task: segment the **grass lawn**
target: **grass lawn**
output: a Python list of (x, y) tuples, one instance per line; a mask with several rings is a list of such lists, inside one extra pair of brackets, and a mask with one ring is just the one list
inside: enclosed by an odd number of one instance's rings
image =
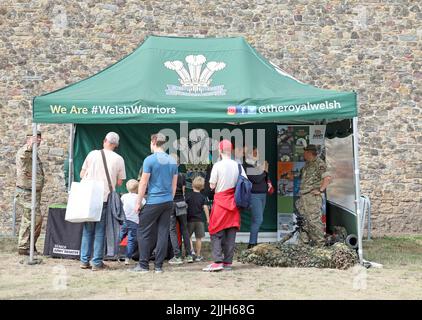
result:
[(377, 262), (383, 264), (386, 268), (390, 267), (414, 265), (422, 265), (422, 235), (414, 235), (410, 236), (390, 237), (375, 238), (374, 240), (364, 241), (364, 258), (367, 260)]

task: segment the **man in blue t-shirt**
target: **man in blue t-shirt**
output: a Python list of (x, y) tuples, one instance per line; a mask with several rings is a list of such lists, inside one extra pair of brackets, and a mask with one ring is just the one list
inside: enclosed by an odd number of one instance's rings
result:
[(170, 215), (173, 209), (173, 199), (176, 191), (178, 171), (176, 162), (173, 157), (164, 152), (163, 147), (166, 141), (166, 137), (162, 133), (151, 135), (151, 143), (150, 145), (152, 154), (145, 159), (143, 163), (143, 172), (139, 184), (137, 205), (134, 210), (139, 211), (148, 186), (148, 191), (146, 203), (139, 215), (138, 238), (139, 256), (139, 264), (132, 271), (146, 274), (149, 270), (149, 259), (152, 251), (156, 245), (155, 269), (155, 273), (163, 273), (162, 266), (167, 253), (169, 233)]

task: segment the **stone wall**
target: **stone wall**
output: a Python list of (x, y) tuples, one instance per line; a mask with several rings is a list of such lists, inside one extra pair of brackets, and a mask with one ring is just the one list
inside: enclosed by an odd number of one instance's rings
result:
[[(340, 90), (354, 90), (358, 91), (360, 110), (360, 152), (362, 192), (371, 197), (375, 235), (422, 232), (422, 164), (421, 63), (422, 7), (418, 1), (373, 0), (357, 1), (306, 1), (302, 0), (256, 1), (223, 0), (145, 1), (113, 0), (101, 5), (97, 1), (1, 0), (0, 5), (0, 103), (1, 120), (0, 133), (2, 140), (0, 148), (0, 233), (10, 232), (15, 170), (15, 153), (25, 139), (25, 129), (31, 123), (31, 105), (33, 97), (59, 88), (94, 74), (133, 51), (148, 34), (162, 35), (208, 37), (242, 36), (264, 56), (300, 80), (319, 87)], [(63, 164), (67, 153), (68, 125), (42, 125), (43, 139), (40, 155), (45, 164), (47, 179), (42, 199), (44, 213), (47, 204), (66, 201), (63, 177)]]

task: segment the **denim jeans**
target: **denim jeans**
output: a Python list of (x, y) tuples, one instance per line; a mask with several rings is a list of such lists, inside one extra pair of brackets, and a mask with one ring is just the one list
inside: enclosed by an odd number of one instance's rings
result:
[(100, 222), (85, 222), (83, 225), (83, 229), (81, 247), (81, 252), (80, 261), (83, 263), (88, 263), (92, 257), (91, 265), (99, 266), (103, 263), (104, 249), (105, 227), (105, 219), (106, 215), (107, 203), (104, 203)]
[(266, 193), (251, 193), (251, 220), (250, 235), (249, 244), (256, 244), (258, 239), (258, 233), (261, 225), (263, 221), (263, 215), (266, 203)]
[(127, 240), (126, 253), (126, 257), (130, 259), (133, 255), (138, 246), (137, 241), (137, 233), (138, 223), (137, 225), (134, 221), (126, 220), (122, 226), (121, 228), (119, 237), (121, 242), (126, 235), (128, 236)]

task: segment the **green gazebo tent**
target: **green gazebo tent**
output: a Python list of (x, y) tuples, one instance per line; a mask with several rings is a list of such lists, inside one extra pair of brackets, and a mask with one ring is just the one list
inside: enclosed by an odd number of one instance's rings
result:
[[(179, 121), (224, 123), (225, 122), (272, 122), (276, 121), (291, 122), (312, 122), (320, 120), (350, 119), (357, 116), (356, 97), (355, 92), (342, 92), (321, 89), (299, 82), (267, 61), (242, 38), (205, 39), (160, 37), (151, 36), (132, 53), (120, 61), (91, 77), (64, 88), (35, 98), (33, 113), (34, 123), (174, 123)], [(228, 112), (229, 106), (253, 106), (257, 107), (233, 113)]]
[[(327, 137), (353, 134), (355, 199), (360, 199), (357, 141), (357, 98), (355, 92), (344, 92), (321, 89), (301, 82), (266, 60), (241, 37), (225, 38), (186, 38), (149, 36), (134, 52), (95, 75), (66, 87), (34, 98), (33, 105), (33, 115), (34, 131), (39, 123), (71, 123), (69, 171), (72, 180), (74, 172), (78, 172), (87, 153), (94, 148), (99, 148), (106, 132), (115, 130), (122, 137), (118, 152), (126, 159), (128, 178), (136, 177), (140, 166), (139, 160), (149, 153), (149, 134), (164, 128), (172, 128), (180, 134), (179, 122), (188, 122), (190, 128), (203, 128), (208, 131), (217, 128), (266, 129), (266, 143), (270, 166), (276, 167), (276, 157), (274, 150), (277, 124), (327, 124)], [(362, 261), (362, 254), (359, 201), (356, 201), (355, 211), (347, 213), (353, 224), (347, 228), (357, 233), (359, 241), (359, 253)], [(267, 220), (262, 227), (271, 229), (274, 219), (270, 212), (266, 214)], [(270, 203), (268, 210), (274, 213), (276, 207)], [(32, 198), (35, 204), (35, 193)]]

